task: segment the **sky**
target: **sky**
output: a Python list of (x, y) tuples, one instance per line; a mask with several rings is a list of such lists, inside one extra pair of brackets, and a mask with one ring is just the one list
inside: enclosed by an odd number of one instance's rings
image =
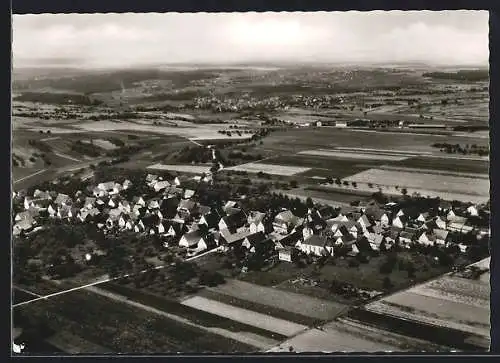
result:
[(13, 29), (12, 50), (14, 67), (55, 64), (84, 67), (115, 67), (154, 64), (185, 63), (215, 63), (274, 62), (391, 63), (418, 62), (436, 65), (488, 65), (488, 11), (411, 11), (335, 12), (225, 13), (65, 14), (13, 15)]

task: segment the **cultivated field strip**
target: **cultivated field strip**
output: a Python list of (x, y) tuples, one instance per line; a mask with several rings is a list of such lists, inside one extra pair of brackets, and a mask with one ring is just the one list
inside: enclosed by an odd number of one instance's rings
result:
[(298, 324), (281, 319), (274, 318), (270, 316), (244, 309), (239, 308), (226, 304), (199, 296), (195, 296), (187, 299), (182, 302), (182, 304), (201, 310), (227, 318), (249, 325), (257, 327), (286, 336), (292, 336), (306, 329), (305, 325)]
[(229, 280), (226, 283), (210, 289), (214, 291), (241, 299), (277, 308), (316, 319), (327, 320), (336, 317), (345, 307), (344, 305), (330, 301), (319, 299), (301, 294), (285, 291), (237, 280)]
[(317, 150), (307, 150), (299, 152), (298, 154), (303, 155), (321, 156), (326, 157), (343, 158), (361, 160), (372, 160), (395, 161), (402, 161), (406, 159), (416, 155), (399, 155), (384, 153), (352, 152), (336, 150), (331, 150), (319, 149)]
[(470, 178), (480, 179), (484, 179), (489, 180), (489, 175), (487, 174), (457, 172), (453, 171), (446, 171), (430, 169), (424, 169), (407, 167), (401, 166), (383, 165), (377, 168), (382, 170), (386, 170), (400, 172), (418, 173), (419, 174), (423, 173), (435, 175), (440, 176), (450, 176)]
[(185, 164), (187, 165), (169, 165), (157, 163), (149, 166), (148, 165), (147, 169), (156, 170), (161, 170), (181, 172), (198, 174), (207, 173), (210, 171), (210, 166), (191, 165)]
[(350, 182), (354, 181), (360, 183), (372, 183), (376, 185), (391, 186), (391, 187), (398, 186), (408, 188), (409, 193), (417, 191), (424, 195), (431, 195), (437, 192), (441, 193), (444, 200), (446, 194), (452, 194), (462, 195), (461, 199), (467, 196), (474, 197), (483, 197), (488, 199), (490, 183), (488, 179), (475, 179), (463, 177), (442, 175), (437, 175), (426, 173), (419, 173), (417, 178), (414, 172), (407, 172), (387, 170), (373, 168), (345, 178)]
[(398, 346), (374, 341), (367, 337), (360, 337), (359, 335), (342, 333), (332, 330), (325, 331), (317, 329), (311, 329), (284, 342), (268, 351), (269, 352), (287, 352), (289, 347), (293, 347), (294, 351), (299, 353), (306, 352), (320, 352), (324, 353), (347, 352), (385, 352), (398, 350)]
[(310, 170), (312, 168), (304, 167), (290, 166), (269, 164), (261, 163), (249, 163), (241, 165), (226, 168), (224, 170), (243, 171), (253, 173), (257, 173), (261, 172), (274, 175), (292, 176), (296, 174), (302, 173)]

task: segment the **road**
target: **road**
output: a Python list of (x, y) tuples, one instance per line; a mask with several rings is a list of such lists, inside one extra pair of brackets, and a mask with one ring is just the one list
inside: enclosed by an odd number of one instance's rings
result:
[(40, 174), (48, 170), (46, 169), (41, 169), (36, 172), (29, 175), (21, 178), (14, 181), (14, 184), (21, 182), (32, 177)]
[[(110, 277), (87, 284), (69, 289), (50, 294), (44, 296), (40, 296), (34, 299), (29, 300), (13, 305), (15, 307), (24, 305), (41, 300), (45, 300), (57, 296), (80, 290), (85, 289), (109, 282), (118, 280), (127, 277), (131, 277), (143, 273), (147, 272), (147, 269), (138, 272), (135, 274), (127, 274), (115, 277), (110, 278)], [(198, 255), (186, 259), (183, 261), (189, 262), (195, 260), (208, 254), (216, 252), (222, 249), (219, 247), (212, 250), (207, 251)], [(164, 268), (169, 265), (162, 265), (154, 268), (155, 269), (160, 269)], [(25, 292), (35, 295), (35, 294), (28, 291)]]

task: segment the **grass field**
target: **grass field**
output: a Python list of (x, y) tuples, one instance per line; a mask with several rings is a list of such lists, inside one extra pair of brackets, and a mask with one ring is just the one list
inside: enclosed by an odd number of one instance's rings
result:
[(476, 178), (462, 177), (447, 175), (437, 175), (429, 173), (418, 172), (406, 172), (373, 168), (351, 176), (345, 180), (366, 184), (369, 183), (391, 187), (399, 186), (407, 188), (410, 193), (415, 191), (419, 192), (423, 195), (436, 195), (440, 196), (444, 199), (448, 199), (446, 194), (455, 195), (457, 200), (467, 200), (478, 197), (487, 200), (489, 197), (489, 190), (490, 184), (488, 178)]
[(156, 170), (177, 171), (176, 172), (192, 173), (197, 174), (208, 173), (210, 170), (210, 166), (194, 165), (188, 165), (190, 164), (182, 165), (174, 165), (158, 164), (154, 164), (149, 166), (148, 165), (147, 169)]
[(80, 337), (92, 343), (106, 347), (117, 353), (134, 353), (201, 352), (246, 352), (256, 350), (252, 347), (181, 323), (129, 305), (117, 302), (90, 292), (80, 291), (75, 292), (40, 301), (17, 308), (31, 319), (44, 321), (55, 330), (63, 330)]
[(195, 296), (182, 301), (182, 304), (188, 306), (201, 310), (249, 325), (251, 325), (282, 335), (291, 336), (307, 328), (306, 326), (266, 315), (219, 302), (215, 300), (211, 300), (200, 296)]
[(130, 299), (189, 320), (204, 327), (211, 328), (224, 329), (237, 334), (243, 334), (247, 333), (261, 336), (265, 338), (276, 339), (284, 338), (286, 337), (274, 334), (254, 326), (241, 323), (230, 319), (226, 319), (214, 314), (188, 306), (182, 304), (178, 301), (170, 298), (156, 295), (145, 291), (114, 283), (108, 283), (101, 286), (102, 288), (112, 292), (117, 293)]
[(287, 311), (296, 314), (320, 320), (327, 320), (336, 316), (346, 306), (329, 301), (318, 299), (299, 294), (278, 290), (274, 288), (261, 286), (237, 280), (230, 280), (225, 283), (214, 288), (210, 288), (210, 290), (239, 299), (244, 300)]
[(258, 163), (249, 163), (231, 167), (227, 168), (227, 170), (238, 171), (244, 171), (252, 173), (257, 173), (262, 172), (268, 174), (274, 175), (291, 176), (308, 171), (310, 169), (306, 167), (289, 166), (277, 164), (275, 163), (271, 164), (256, 162)]
[(391, 165), (396, 166), (400, 166), (412, 168), (441, 170), (444, 171), (453, 171), (467, 173), (482, 173), (487, 174), (489, 169), (489, 161), (465, 160), (461, 160), (457, 161), (452, 159), (444, 158), (438, 158), (414, 157), (400, 162), (396, 162)]
[(308, 150), (299, 152), (299, 155), (304, 155), (319, 156), (337, 158), (344, 159), (367, 160), (394, 161), (399, 161), (406, 160), (408, 156), (402, 155), (391, 154), (379, 152), (370, 153), (368, 152), (353, 152), (338, 150), (318, 149), (316, 150)]
[[(266, 160), (266, 164), (280, 165), (284, 166), (287, 165), (308, 168), (311, 170), (306, 170), (301, 173), (300, 176), (329, 176), (335, 178), (343, 178), (382, 164), (382, 161), (372, 160), (365, 160), (355, 161), (351, 159), (339, 159), (327, 158), (319, 156), (291, 155), (286, 155)], [(324, 174), (319, 173), (324, 172)]]

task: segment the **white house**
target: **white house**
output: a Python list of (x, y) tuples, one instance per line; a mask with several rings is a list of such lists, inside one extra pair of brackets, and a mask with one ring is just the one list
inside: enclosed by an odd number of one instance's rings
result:
[(169, 187), (170, 187), (171, 184), (167, 181), (158, 181), (154, 184), (153, 188), (155, 191), (156, 192), (160, 192), (160, 191), (165, 189)]
[(478, 209), (473, 205), (472, 205), (467, 208), (467, 213), (471, 216), (478, 216)]
[(435, 241), (435, 237), (433, 235), (429, 235), (427, 232), (423, 232), (418, 239), (418, 241), (420, 244), (427, 245), (433, 245)]
[(183, 235), (179, 242), (179, 246), (191, 249), (195, 249), (198, 251), (202, 251), (207, 249), (208, 248), (205, 240), (201, 234), (199, 230), (194, 230)]
[(327, 241), (326, 238), (316, 235), (312, 235), (307, 239), (297, 242), (296, 247), (297, 248), (304, 253), (313, 255), (318, 256), (322, 256), (326, 254), (333, 254), (333, 246), (327, 245)]

